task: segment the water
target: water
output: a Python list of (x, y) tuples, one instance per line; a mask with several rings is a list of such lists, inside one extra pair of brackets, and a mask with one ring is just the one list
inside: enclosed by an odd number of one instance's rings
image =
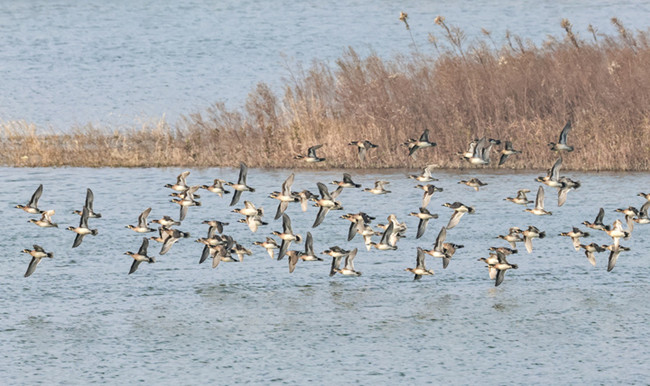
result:
[(427, 1), (396, 2), (382, 1), (270, 1), (231, 0), (217, 1), (106, 1), (94, 0), (80, 2), (32, 0), (0, 3), (0, 121), (23, 120), (56, 130), (67, 130), (72, 126), (90, 123), (120, 127), (150, 123), (164, 117), (173, 124), (181, 115), (203, 110), (219, 100), (234, 108), (242, 105), (247, 95), (258, 82), (267, 82), (280, 92), (283, 78), (289, 78), (297, 63), (308, 65), (314, 60), (334, 61), (349, 46), (364, 54), (373, 51), (386, 58), (413, 50), (410, 36), (398, 18), (400, 11), (407, 11), (414, 38), (421, 52), (432, 52), (427, 33), (441, 31), (432, 21), (438, 15), (445, 15), (448, 23), (463, 28), (471, 40), (479, 35), (482, 27), (492, 31), (497, 42), (502, 42), (506, 29), (538, 43), (549, 34), (561, 36), (560, 19), (569, 18), (579, 36), (588, 39), (587, 25), (591, 23), (604, 33), (615, 32), (608, 19), (616, 15), (631, 29), (645, 29), (650, 11), (649, 3), (640, 1), (585, 1), (561, 2), (508, 0), (504, 1), (453, 1), (443, 4)]
[[(607, 253), (597, 255), (598, 266), (592, 268), (582, 252), (575, 252), (569, 239), (555, 235), (587, 220), (592, 222), (601, 206), (606, 209), (605, 224), (621, 217), (614, 209), (644, 203), (635, 193), (650, 190), (649, 173), (565, 173), (583, 182), (561, 209), (556, 206), (554, 189), (546, 189), (546, 207), (554, 215), (541, 217), (523, 212), (523, 207), (502, 200), (524, 187), (536, 192), (535, 173), (444, 171), (434, 173), (444, 191), (435, 194), (428, 208), (441, 217), (431, 221), (423, 238), (416, 240), (417, 219), (406, 214), (418, 208), (422, 193), (404, 171), (351, 171), (354, 180), (368, 188), (376, 179), (389, 180), (392, 193), (381, 197), (346, 188), (339, 198), (346, 210), (330, 212), (321, 226), (311, 229), (317, 210), (312, 206), (304, 214), (297, 205), (288, 208), (295, 233), (313, 232), (317, 253), (333, 245), (360, 249), (354, 264), (364, 274), (357, 278), (328, 275), (330, 262), (299, 262), (294, 273), (289, 275), (286, 259), (278, 263), (251, 242), (264, 239), (273, 230), (281, 230), (281, 221), (272, 221), (277, 202), (266, 196), (278, 188), (291, 171), (250, 169), (248, 183), (258, 190), (241, 198), (265, 207), (268, 224), (253, 235), (228, 205), (230, 200), (202, 191), (202, 207), (192, 207), (180, 229), (193, 235), (176, 243), (167, 255), (158, 256), (159, 244), (151, 242), (149, 251), (159, 260), (154, 264), (143, 264), (133, 275), (127, 275), (132, 259), (122, 253), (139, 248), (142, 236), (125, 228), (147, 207), (153, 207), (149, 220), (166, 215), (178, 216), (178, 206), (170, 202), (163, 184), (173, 182), (182, 169), (1, 169), (0, 222), (7, 235), (0, 240), (2, 259), (0, 295), (0, 378), (5, 383), (133, 383), (140, 381), (170, 383), (271, 383), (450, 383), (629, 383), (646, 381), (650, 375), (646, 365), (650, 344), (647, 244), (650, 226), (637, 225), (630, 240), (621, 242), (633, 250), (622, 253), (614, 270), (606, 273)], [(376, 225), (393, 212), (410, 227), (395, 251), (366, 251), (360, 236), (346, 243), (348, 222), (338, 216), (362, 210), (377, 217)], [(447, 241), (464, 245), (444, 271), (438, 259), (426, 259), (435, 274), (415, 283), (405, 268), (414, 266), (416, 246), (429, 248), (452, 212), (441, 204), (457, 200), (476, 207), (477, 214), (464, 216), (457, 227), (447, 232)], [(479, 257), (487, 257), (487, 247), (507, 244), (494, 238), (512, 226), (538, 225), (549, 237), (535, 240), (531, 255), (520, 245), (520, 253), (508, 258), (520, 268), (509, 271), (503, 284), (496, 289)], [(191, 240), (205, 235), (207, 218), (231, 222), (225, 231), (254, 252), (241, 263), (222, 263), (215, 269), (197, 263), (203, 246)], [(104, 216), (89, 222), (100, 234), (86, 237), (79, 248), (70, 249), (75, 235), (64, 227), (78, 224), (78, 217), (69, 212), (82, 206), (87, 186), (95, 192), (95, 210)], [(40, 182), (45, 185), (39, 207), (55, 210), (59, 228), (39, 228), (26, 221), (32, 216), (12, 207), (27, 201)], [(341, 179), (343, 171), (297, 170), (293, 190), (316, 189), (315, 183)], [(210, 183), (215, 177), (235, 181), (237, 169), (192, 169), (188, 184)], [(56, 256), (41, 263), (30, 278), (23, 277), (30, 258), (19, 251), (37, 243)], [(489, 185), (477, 192), (456, 182), (475, 175)], [(584, 242), (611, 243), (609, 236), (595, 231)]]

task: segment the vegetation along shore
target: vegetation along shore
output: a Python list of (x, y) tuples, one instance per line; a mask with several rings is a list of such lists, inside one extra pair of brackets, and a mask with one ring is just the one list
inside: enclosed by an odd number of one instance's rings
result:
[[(616, 18), (610, 20), (619, 30), (615, 35), (601, 34), (590, 25), (588, 36), (577, 36), (568, 20), (561, 21), (562, 35), (549, 37), (539, 45), (507, 33), (501, 46), (487, 29), (481, 39), (469, 42), (461, 31), (440, 17), (433, 20), (428, 46), (411, 46), (412, 54), (385, 59), (371, 54), (362, 58), (350, 47), (335, 63), (315, 62), (308, 68), (293, 68), (280, 96), (264, 83), (259, 83), (250, 93), (244, 106), (233, 110), (218, 102), (203, 111), (188, 114), (174, 124), (162, 120), (138, 127), (119, 129), (88, 125), (61, 131), (36, 127), (27, 121), (0, 123), (0, 163), (9, 166), (32, 167), (38, 166), (149, 167), (183, 166), (190, 167), (237, 166), (242, 160), (252, 167), (403, 168), (434, 164), (441, 168), (473, 167), (456, 153), (465, 151), (472, 140), (485, 136), (511, 142), (522, 154), (512, 158), (500, 168), (545, 169), (557, 156), (546, 145), (555, 141), (567, 120), (572, 122), (570, 142), (577, 149), (564, 159), (564, 169), (650, 171), (650, 31), (629, 30)], [(418, 152), (416, 160), (410, 157), (404, 143), (410, 138), (417, 138), (426, 128), (435, 146)], [(317, 154), (327, 160), (316, 164), (307, 164), (293, 158), (298, 154), (306, 154), (309, 147), (321, 144)], [(362, 162), (357, 155), (357, 147), (348, 143), (367, 139), (379, 146), (368, 153)], [(407, 33), (411, 33), (406, 14), (401, 15)], [(499, 168), (498, 159), (481, 168)]]

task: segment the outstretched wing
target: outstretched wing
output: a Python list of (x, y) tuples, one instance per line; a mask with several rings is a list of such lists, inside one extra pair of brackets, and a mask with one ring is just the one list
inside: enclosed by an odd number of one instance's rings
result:
[(42, 194), (43, 189), (43, 185), (41, 183), (39, 186), (33, 194), (27, 206), (32, 207), (37, 207), (38, 201), (40, 198)]

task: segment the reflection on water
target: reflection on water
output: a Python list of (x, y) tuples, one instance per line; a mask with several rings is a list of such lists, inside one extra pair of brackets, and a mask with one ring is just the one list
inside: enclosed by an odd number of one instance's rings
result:
[[(0, 345), (4, 348), (0, 376), (10, 382), (65, 382), (74, 377), (111, 383), (180, 378), (191, 384), (199, 381), (268, 383), (270, 379), (291, 383), (337, 383), (355, 381), (458, 382), (458, 374), (464, 374), (461, 383), (498, 382), (505, 379), (496, 364), (508, 363), (510, 381), (520, 383), (542, 378), (560, 382), (569, 371), (580, 382), (634, 382), (649, 376), (643, 359), (649, 354), (647, 242), (650, 226), (637, 225), (614, 271), (606, 272), (606, 254), (597, 255), (597, 267), (591, 267), (583, 253), (574, 251), (569, 239), (557, 235), (586, 220), (593, 221), (600, 207), (604, 207), (606, 225), (620, 217), (614, 209), (643, 204), (636, 193), (650, 189), (650, 174), (566, 173), (583, 183), (559, 209), (552, 190), (547, 189), (546, 206), (554, 215), (537, 217), (502, 199), (525, 187), (536, 191), (535, 173), (440, 171), (434, 175), (445, 190), (435, 194), (428, 208), (441, 217), (431, 221), (423, 238), (415, 240), (418, 219), (406, 215), (418, 208), (422, 193), (406, 175), (409, 171), (351, 171), (354, 181), (368, 188), (377, 178), (390, 181), (391, 195), (377, 196), (348, 188), (338, 197), (346, 210), (330, 212), (321, 226), (311, 229), (318, 208), (303, 213), (297, 204), (287, 210), (297, 234), (313, 233), (316, 253), (335, 245), (348, 249), (360, 248), (354, 266), (364, 274), (358, 278), (328, 277), (330, 262), (299, 262), (294, 273), (289, 275), (286, 260), (270, 260), (265, 250), (251, 244), (282, 228), (280, 220), (264, 217), (269, 223), (253, 235), (231, 210), (226, 199), (202, 191), (202, 207), (191, 208), (181, 228), (193, 235), (176, 243), (167, 255), (158, 256), (159, 243), (151, 242), (149, 253), (157, 257), (157, 263), (141, 265), (136, 273), (127, 275), (132, 259), (122, 254), (139, 246), (142, 236), (125, 228), (147, 207), (153, 207), (149, 220), (179, 213), (162, 185), (174, 181), (181, 169), (2, 169), (0, 220), (7, 236), (0, 239), (2, 266)], [(397, 251), (366, 251), (361, 236), (346, 242), (349, 222), (339, 217), (343, 213), (365, 211), (383, 223), (391, 212), (408, 225), (407, 237), (399, 241)], [(487, 257), (487, 247), (507, 245), (495, 237), (514, 225), (523, 228), (534, 224), (549, 236), (535, 240), (531, 255), (524, 250), (508, 258), (520, 268), (509, 271), (503, 284), (496, 289), (479, 257)], [(444, 270), (439, 259), (426, 259), (435, 274), (414, 283), (412, 274), (403, 270), (414, 265), (417, 246), (430, 248), (452, 211), (441, 204), (458, 200), (477, 209), (446, 234), (448, 241), (464, 245)], [(203, 245), (192, 241), (208, 230), (201, 222), (210, 218), (230, 222), (225, 231), (254, 252), (241, 263), (221, 263), (217, 269), (197, 264)], [(249, 170), (248, 183), (258, 191), (244, 194), (238, 208), (246, 199), (274, 214), (277, 201), (267, 198), (291, 171)], [(86, 236), (80, 247), (71, 249), (74, 233), (64, 229), (80, 220), (70, 212), (83, 204), (86, 187), (95, 192), (95, 209), (105, 217), (89, 220), (99, 231), (98, 236)], [(41, 229), (27, 222), (30, 216), (12, 206), (26, 202), (39, 183), (45, 184), (40, 208), (55, 209), (59, 228)], [(343, 171), (297, 171), (293, 190), (316, 190), (316, 183), (340, 179)], [(56, 256), (41, 263), (32, 277), (22, 278), (30, 258), (19, 251), (37, 243)], [(217, 178), (236, 180), (238, 169), (194, 169), (188, 178), (189, 184), (203, 184)], [(489, 184), (478, 192), (456, 182), (476, 175)], [(609, 236), (594, 231), (587, 242), (610, 243)]]

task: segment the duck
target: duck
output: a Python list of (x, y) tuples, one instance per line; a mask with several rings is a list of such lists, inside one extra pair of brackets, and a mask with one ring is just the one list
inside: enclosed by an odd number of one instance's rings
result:
[(317, 156), (315, 151), (319, 149), (324, 145), (320, 144), (311, 147), (308, 149), (307, 156), (303, 155), (297, 155), (293, 158), (299, 160), (301, 159), (309, 163), (313, 163), (322, 162), (326, 160), (326, 158), (322, 158)]
[(286, 256), (288, 257), (289, 273), (293, 273), (293, 272), (298, 261), (303, 253), (299, 251), (295, 250), (290, 250), (286, 252)]
[(274, 192), (269, 196), (280, 201), (274, 219), (276, 220), (280, 218), (287, 208), (290, 202), (296, 202), (300, 200), (291, 193), (291, 187), (294, 181), (295, 175), (293, 172), (283, 183), (281, 188), (281, 192)]
[(247, 216), (244, 218), (238, 220), (239, 223), (245, 223), (254, 234), (257, 230), (258, 230), (259, 226), (263, 226), (268, 225), (268, 223), (261, 220), (261, 217), (257, 215), (253, 215), (251, 216)]
[(524, 239), (522, 237), (523, 232), (520, 228), (516, 227), (511, 227), (508, 234), (506, 235), (501, 235), (497, 236), (497, 238), (502, 239), (506, 241), (510, 244), (512, 248), (516, 248), (516, 243), (519, 242), (524, 242)]
[(425, 253), (423, 249), (417, 246), (416, 268), (407, 268), (404, 270), (414, 274), (414, 281), (420, 280), (424, 275), (434, 275), (434, 270), (432, 269), (427, 270), (425, 263)]
[(43, 184), (40, 184), (36, 190), (31, 197), (29, 201), (25, 206), (20, 204), (15, 206), (15, 208), (21, 209), (26, 212), (30, 214), (41, 214), (44, 212), (38, 208), (38, 202), (42, 194), (43, 190)]
[(298, 199), (300, 203), (302, 211), (306, 212), (308, 208), (309, 199), (310, 200), (317, 198), (317, 196), (312, 193), (308, 190), (304, 190), (298, 193), (293, 193)]
[(374, 144), (367, 140), (363, 140), (361, 141), (353, 141), (348, 144), (350, 145), (357, 146), (358, 150), (358, 157), (361, 163), (365, 160), (366, 152), (371, 149), (376, 148), (379, 146)]
[(320, 208), (316, 218), (312, 226), (313, 229), (322, 223), (327, 213), (331, 210), (342, 210), (343, 208), (339, 202), (335, 200), (343, 189), (340, 185), (334, 192), (330, 194), (326, 186), (322, 183), (318, 182), (317, 184), (321, 197), (320, 199), (312, 199), (315, 201), (315, 205)]
[(365, 246), (368, 251), (373, 247), (372, 242), (372, 237), (377, 235), (381, 236), (384, 232), (378, 232), (374, 230), (371, 226), (362, 222), (358, 222), (356, 225), (356, 232), (360, 234), (363, 237)]
[(379, 180), (374, 182), (374, 188), (365, 188), (364, 191), (367, 192), (377, 195), (381, 195), (391, 193), (391, 191), (385, 189), (384, 186), (390, 184), (390, 182), (382, 180)]
[(149, 227), (147, 222), (147, 218), (151, 211), (151, 207), (149, 207), (140, 214), (138, 218), (138, 226), (131, 225), (127, 225), (126, 228), (130, 229), (138, 233), (143, 233), (154, 232), (157, 230)]
[(474, 150), (471, 157), (465, 159), (473, 165), (488, 165), (490, 162), (490, 153), (492, 148), (496, 141), (491, 139), (488, 141), (485, 136), (478, 141), (474, 147)]
[(479, 191), (479, 188), (488, 184), (486, 183), (481, 182), (478, 178), (472, 178), (468, 180), (462, 180), (457, 183), (462, 184), (464, 184), (470, 187), (474, 188), (475, 191)]
[(305, 252), (299, 256), (300, 259), (304, 261), (323, 261), (323, 259), (319, 257), (314, 253), (313, 244), (313, 237), (311, 233), (312, 232), (307, 232), (307, 233), (305, 241)]
[(408, 215), (419, 218), (418, 230), (417, 231), (416, 239), (419, 239), (424, 233), (428, 224), (429, 220), (438, 218), (438, 214), (431, 214), (425, 207), (420, 207), (418, 212), (412, 212)]
[(33, 250), (28, 249), (24, 249), (20, 252), (26, 253), (32, 256), (32, 258), (29, 264), (26, 272), (23, 277), (28, 277), (32, 275), (36, 268), (43, 258), (53, 258), (54, 254), (51, 252), (46, 252), (41, 246), (34, 244), (33, 246)]
[(544, 190), (542, 186), (539, 186), (535, 202), (535, 206), (533, 209), (527, 208), (524, 211), (537, 215), (541, 216), (542, 215), (552, 215), (552, 212), (544, 210)]
[(230, 252), (234, 243), (233, 237), (227, 237), (226, 244), (224, 245), (218, 245), (209, 251), (212, 258), (212, 269), (216, 268), (220, 262), (238, 262), (238, 260), (232, 257)]
[[(91, 189), (89, 188), (88, 187), (87, 191), (84, 208), (88, 208), (88, 217), (91, 218), (100, 218), (102, 217), (101, 213), (98, 213), (94, 212), (93, 208), (94, 202), (94, 195)], [(79, 215), (82, 215), (83, 211), (84, 210), (75, 210), (71, 213)]]
[(546, 176), (541, 176), (537, 177), (535, 181), (545, 184), (550, 187), (557, 188), (563, 188), (564, 183), (559, 180), (560, 179), (559, 172), (561, 168), (563, 162), (562, 157), (559, 157), (548, 172)]
[(489, 271), (489, 278), (493, 280), (495, 280), (497, 276), (497, 270), (494, 266), (499, 263), (498, 262), (498, 252), (494, 252), (496, 253), (491, 253), (487, 259), (483, 257), (476, 260), (481, 261), (486, 264)]
[[(212, 229), (219, 233), (223, 233), (224, 227), (229, 225), (229, 223), (215, 220), (205, 220), (201, 223), (207, 225)], [(180, 223), (178, 224), (173, 224), (176, 225), (180, 225)]]
[(598, 214), (595, 219), (593, 223), (587, 222), (589, 221), (584, 221), (582, 224), (592, 229), (598, 230), (602, 230), (604, 231), (610, 227), (605, 225), (604, 225), (603, 221), (605, 212), (603, 208), (600, 208)]
[(470, 162), (470, 160), (474, 155), (475, 150), (477, 145), (479, 141), (480, 140), (476, 139), (470, 142), (468, 146), (468, 150), (464, 152), (460, 152), (456, 153), (457, 155), (461, 156), (461, 158), (468, 162)]
[(177, 229), (166, 229), (162, 227), (159, 230), (159, 236), (162, 240), (163, 244), (159, 253), (161, 255), (166, 254), (176, 242), (182, 238), (186, 238), (190, 237), (190, 233), (181, 231)]
[(231, 253), (235, 253), (238, 257), (239, 262), (243, 262), (245, 254), (247, 256), (253, 255), (251, 251), (240, 244), (236, 242), (235, 242), (234, 246), (231, 250)]
[(427, 182), (440, 181), (432, 176), (432, 170), (437, 166), (435, 165), (429, 165), (425, 167), (420, 175), (411, 175), (407, 176), (411, 179), (414, 179), (420, 182)]
[(545, 232), (541, 231), (536, 227), (531, 225), (527, 229), (522, 232), (524, 239), (525, 246), (528, 253), (532, 253), (533, 246), (532, 245), (532, 238), (538, 238), (542, 239), (545, 238)]
[(639, 210), (634, 207), (630, 206), (627, 208), (619, 208), (614, 211), (621, 213), (625, 215), (626, 224), (630, 233), (633, 231), (634, 224), (634, 220), (633, 219), (639, 215)]
[(201, 185), (200, 188), (204, 189), (212, 193), (216, 193), (219, 197), (223, 197), (224, 194), (230, 194), (230, 191), (225, 190), (223, 186), (223, 185), (227, 183), (225, 180), (221, 179), (214, 179), (213, 184), (211, 185)]
[(501, 154), (498, 166), (500, 166), (504, 164), (510, 155), (519, 154), (523, 153), (519, 150), (517, 150), (513, 149), (511, 141), (506, 141), (505, 144), (505, 148), (499, 153)]
[(572, 127), (572, 122), (569, 118), (562, 130), (557, 144), (551, 141), (548, 145), (552, 151), (563, 151), (570, 152), (574, 150), (574, 147), (567, 145), (567, 136)]
[(248, 191), (252, 193), (255, 192), (255, 189), (247, 185), (247, 181), (246, 183), (248, 168), (244, 162), (240, 162), (240, 170), (238, 179), (238, 183), (226, 182), (226, 184), (232, 187), (234, 191), (232, 199), (229, 206), (233, 206), (237, 204), (241, 196), (243, 191)]
[(129, 275), (135, 272), (140, 264), (140, 263), (144, 262), (151, 263), (155, 263), (156, 261), (154, 257), (148, 255), (147, 251), (149, 243), (148, 238), (144, 237), (141, 245), (137, 253), (134, 253), (130, 251), (125, 252), (124, 254), (130, 256), (134, 259), (129, 271)]
[(159, 219), (155, 219), (150, 222), (158, 224), (161, 226), (165, 228), (169, 228), (173, 226), (181, 225), (181, 222), (173, 220), (170, 216), (165, 215)]
[(274, 235), (278, 236), (282, 240), (277, 260), (281, 260), (284, 256), (290, 245), (294, 240), (299, 244), (302, 240), (301, 236), (293, 233), (289, 216), (286, 213), (282, 215), (283, 221), (283, 230), (281, 233), (276, 231), (272, 232)]
[(650, 223), (650, 218), (648, 215), (648, 211), (650, 208), (650, 200), (644, 203), (638, 211), (638, 213), (637, 217), (633, 218), (633, 221), (639, 224), (646, 224)]
[[(390, 214), (387, 218), (388, 222), (393, 224), (393, 231), (389, 239), (389, 244), (393, 245), (401, 238), (405, 237), (405, 233), (407, 229), (405, 222), (399, 222), (395, 214)], [(378, 227), (385, 229), (388, 227), (378, 223)]]
[(517, 254), (519, 250), (505, 247), (490, 247), (489, 250), (494, 252), (498, 251), (502, 253), (507, 256), (513, 254)]
[(70, 226), (65, 229), (75, 232), (76, 234), (72, 247), (75, 248), (79, 246), (82, 242), (84, 236), (90, 234), (94, 236), (98, 234), (98, 229), (89, 229), (88, 222), (89, 215), (89, 211), (88, 207), (84, 207), (82, 213), (79, 225), (80, 226), (76, 227)]
[[(341, 274), (345, 276), (361, 276), (361, 272), (355, 270), (354, 263), (354, 259), (359, 249), (355, 248), (348, 253), (345, 257), (345, 264), (343, 269), (339, 269), (339, 263), (332, 269), (335, 273)], [(335, 257), (335, 261), (340, 262), (340, 258), (339, 256), (338, 261)], [(330, 277), (332, 274), (330, 271)], [(334, 266), (334, 261), (333, 263)]]
[(620, 252), (625, 251), (630, 251), (630, 248), (614, 243), (615, 244), (608, 245), (602, 247), (610, 251), (610, 254), (608, 259), (608, 263), (607, 272), (611, 272), (614, 268), (616, 264)]
[(48, 211), (43, 211), (41, 214), (41, 218), (37, 220), (35, 219), (31, 219), (27, 222), (33, 223), (40, 227), (58, 227), (58, 224), (52, 222), (52, 218), (51, 217), (55, 214), (55, 210), (46, 210)]
[(266, 240), (262, 242), (258, 241), (256, 241), (252, 244), (257, 245), (263, 247), (267, 252), (272, 260), (273, 258), (274, 260), (274, 249), (279, 249), (279, 245), (277, 243), (274, 239), (270, 237), (266, 237)]
[(429, 130), (425, 129), (418, 140), (410, 139), (402, 145), (408, 146), (409, 151), (409, 155), (415, 160), (415, 153), (420, 149), (430, 147), (434, 147), (438, 145), (434, 142), (429, 141)]
[(434, 246), (431, 250), (423, 250), (425, 253), (437, 258), (442, 258), (443, 266), (444, 270), (448, 265), (451, 257), (448, 252), (444, 248), (444, 241), (446, 237), (446, 229), (443, 225), (435, 241)]
[(585, 250), (585, 254), (592, 266), (596, 266), (596, 262), (594, 253), (598, 253), (602, 252), (606, 250), (606, 248), (601, 246), (596, 243), (592, 243), (587, 245), (581, 243), (579, 247)]
[(261, 207), (257, 208), (252, 202), (248, 201), (244, 201), (244, 208), (236, 208), (231, 211), (231, 212), (246, 216), (254, 216), (263, 217), (264, 213), (264, 209)]
[(390, 222), (382, 235), (381, 239), (379, 243), (371, 242), (370, 243), (371, 246), (379, 250), (396, 250), (398, 245), (390, 243), (390, 238), (393, 237), (394, 229), (394, 223)]
[(581, 185), (579, 181), (575, 181), (565, 176), (561, 176), (558, 181), (562, 184), (558, 190), (558, 207), (563, 206), (566, 201), (568, 192), (573, 189), (574, 190), (578, 189)]
[(177, 176), (177, 180), (176, 184), (166, 184), (165, 187), (173, 190), (177, 192), (182, 192), (186, 191), (189, 187), (186, 182), (186, 178), (190, 175), (190, 171), (184, 171), (179, 175)]
[(188, 188), (180, 198), (175, 198), (170, 201), (177, 204), (181, 207), (180, 208), (179, 220), (182, 221), (184, 220), (188, 211), (189, 207), (194, 206), (201, 206), (201, 202), (195, 200), (195, 196), (194, 193), (198, 190), (199, 186), (193, 186)]
[(515, 264), (511, 264), (506, 260), (506, 256), (500, 252), (496, 252), (498, 262), (491, 266), (497, 271), (496, 274), (495, 287), (500, 285), (503, 281), (505, 277), (505, 274), (508, 269), (518, 269), (518, 266)]
[(515, 197), (508, 197), (504, 199), (504, 200), (512, 202), (516, 204), (523, 205), (529, 205), (527, 204), (533, 203), (533, 201), (528, 199), (526, 194), (530, 192), (530, 190), (528, 189), (521, 189), (517, 191), (517, 196)]
[(202, 264), (209, 257), (213, 256), (217, 251), (217, 247), (220, 246), (232, 245), (232, 238), (226, 235), (220, 236), (213, 233), (211, 234), (212, 228), (208, 232), (208, 237), (195, 240), (197, 242), (203, 243), (204, 247), (198, 264)]
[(360, 188), (362, 184), (357, 184), (353, 182), (350, 174), (348, 173), (344, 173), (343, 176), (343, 180), (341, 181), (332, 181), (332, 184), (337, 185), (340, 187), (345, 188)]
[(616, 219), (611, 228), (604, 230), (613, 240), (614, 244), (614, 248), (618, 248), (621, 236), (627, 240), (630, 236), (630, 232), (623, 229), (621, 220)]
[(467, 206), (457, 201), (453, 203), (446, 203), (442, 205), (444, 206), (453, 209), (454, 211), (446, 227), (447, 229), (451, 229), (455, 227), (459, 222), (462, 216), (466, 213), (473, 214), (475, 213), (475, 209), (471, 206)]
[(372, 217), (367, 214), (363, 212), (357, 213), (350, 213), (339, 216), (342, 218), (351, 221), (350, 227), (349, 227), (347, 240), (351, 241), (358, 232), (359, 227), (360, 229), (360, 224), (365, 225), (370, 223), (376, 217)]
[(559, 236), (563, 236), (570, 237), (572, 241), (575, 250), (578, 251), (581, 249), (580, 237), (588, 237), (589, 233), (581, 231), (578, 227), (573, 227), (571, 231), (565, 232), (560, 233)]
[(440, 188), (435, 186), (431, 184), (426, 184), (428, 185), (416, 185), (415, 188), (418, 188), (424, 190), (424, 192), (422, 200), (421, 207), (427, 207), (429, 203), (435, 192), (442, 192), (444, 188)]

